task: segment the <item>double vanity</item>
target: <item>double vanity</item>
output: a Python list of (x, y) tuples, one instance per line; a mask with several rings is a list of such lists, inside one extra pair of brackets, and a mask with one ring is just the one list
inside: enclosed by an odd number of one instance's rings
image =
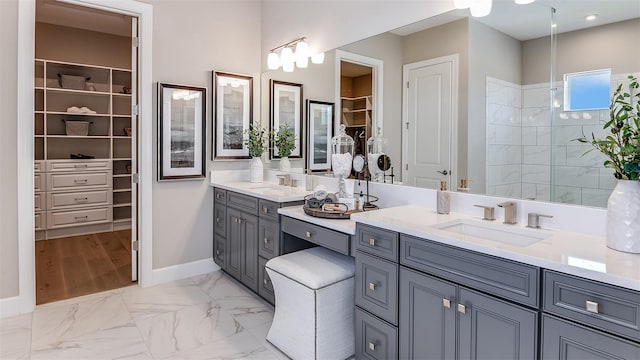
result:
[(229, 274), (273, 304), (273, 291), (263, 265), (272, 257), (309, 247), (319, 245), (354, 257), (356, 266), (355, 303), (356, 359), (373, 359), (489, 358), (496, 359), (582, 359), (586, 358), (619, 359), (640, 359), (640, 260), (638, 255), (627, 254), (607, 249), (605, 239), (555, 230), (533, 229), (483, 220), (480, 208), (477, 216), (455, 213), (440, 216), (433, 209), (412, 205), (396, 206), (353, 215), (351, 220), (333, 220), (310, 217), (302, 212), (301, 204), (306, 192), (297, 188), (241, 182), (212, 182), (214, 189), (214, 260)]

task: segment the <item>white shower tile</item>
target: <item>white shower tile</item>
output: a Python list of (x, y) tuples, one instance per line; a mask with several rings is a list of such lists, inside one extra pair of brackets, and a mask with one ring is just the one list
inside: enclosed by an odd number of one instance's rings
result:
[(551, 127), (543, 126), (539, 126), (541, 127), (536, 127), (537, 133), (536, 141), (536, 145), (547, 145), (547, 146), (551, 145)]
[(521, 145), (522, 138), (521, 133), (521, 126), (494, 125), (488, 125), (488, 133), (490, 137), (488, 140), (488, 144), (516, 145)]
[(563, 186), (554, 186), (554, 192), (552, 201), (570, 204), (581, 204), (581, 188), (577, 187)]
[(521, 182), (521, 165), (500, 165), (496, 166), (488, 166), (488, 181), (487, 185), (492, 186), (506, 184), (516, 183)]
[(566, 166), (554, 166), (554, 184), (561, 186), (570, 186), (592, 188), (598, 188), (599, 178), (599, 168)]
[(523, 146), (523, 164), (536, 165), (550, 165), (551, 159), (551, 150), (550, 146)]
[(546, 184), (536, 184), (536, 191), (537, 197), (536, 195), (536, 200), (543, 201), (551, 201), (550, 194), (550, 185)]
[(550, 113), (548, 107), (537, 107), (535, 108), (526, 108), (522, 109), (522, 126), (550, 126)]
[(523, 182), (539, 184), (548, 184), (550, 181), (550, 167), (547, 165), (522, 165), (522, 178)]
[(600, 189), (582, 188), (582, 205), (588, 206), (603, 207), (607, 208), (607, 202), (609, 197), (611, 193), (611, 190), (605, 189)]
[(514, 198), (522, 198), (522, 187), (521, 183), (515, 183), (513, 184), (509, 184), (499, 185), (495, 186), (494, 195), (497, 196), (507, 197)]
[(536, 184), (529, 183), (523, 182), (522, 185), (522, 198), (525, 199), (536, 200), (537, 195), (536, 190)]
[(532, 88), (523, 90), (523, 108), (538, 107), (548, 107), (550, 103), (550, 91), (548, 87), (546, 88)]
[(525, 127), (523, 126), (521, 131), (522, 139), (522, 145), (537, 145), (537, 127)]
[(602, 166), (606, 158), (602, 153), (596, 150), (591, 150), (594, 148), (589, 145), (583, 144), (577, 144), (574, 146), (567, 146), (567, 165), (572, 166), (597, 167)]
[(617, 180), (614, 176), (615, 171), (611, 169), (607, 168), (600, 168), (599, 173), (599, 188), (601, 189), (605, 189), (610, 190), (614, 189), (617, 184)]
[(488, 145), (487, 150), (487, 165), (507, 165), (520, 164), (522, 161), (522, 147), (517, 145)]

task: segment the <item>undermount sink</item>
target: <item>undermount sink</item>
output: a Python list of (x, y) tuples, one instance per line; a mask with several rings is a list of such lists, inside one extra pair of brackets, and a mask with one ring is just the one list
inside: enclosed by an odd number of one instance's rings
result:
[(551, 236), (551, 234), (538, 230), (518, 228), (509, 228), (511, 225), (498, 224), (468, 219), (459, 219), (433, 226), (434, 228), (458, 234), (466, 235), (507, 244), (512, 245), (526, 247)]

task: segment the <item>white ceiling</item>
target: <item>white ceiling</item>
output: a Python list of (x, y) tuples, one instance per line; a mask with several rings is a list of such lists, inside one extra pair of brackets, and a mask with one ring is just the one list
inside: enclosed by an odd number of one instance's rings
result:
[(130, 16), (119, 14), (61, 2), (54, 0), (36, 0), (36, 22), (40, 22), (69, 27), (112, 34), (122, 36), (131, 37), (131, 23)]
[[(515, 38), (522, 41), (550, 35), (551, 15), (550, 7), (556, 9), (557, 32), (561, 33), (640, 17), (640, 0), (539, 0), (527, 5), (518, 5), (512, 0), (493, 0), (492, 12), (488, 16), (474, 19)], [(428, 19), (391, 31), (399, 35), (405, 35), (469, 16), (469, 10), (455, 10), (448, 13)], [(586, 21), (584, 17), (590, 14), (598, 14), (598, 18), (593, 21)]]

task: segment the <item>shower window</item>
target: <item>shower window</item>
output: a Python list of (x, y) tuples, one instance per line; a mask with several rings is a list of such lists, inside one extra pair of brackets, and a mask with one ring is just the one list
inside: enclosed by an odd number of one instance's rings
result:
[(601, 109), (608, 109), (610, 104), (610, 95), (611, 69), (606, 69), (602, 70), (598, 70), (565, 74), (564, 77), (564, 111), (570, 111), (594, 110)]

